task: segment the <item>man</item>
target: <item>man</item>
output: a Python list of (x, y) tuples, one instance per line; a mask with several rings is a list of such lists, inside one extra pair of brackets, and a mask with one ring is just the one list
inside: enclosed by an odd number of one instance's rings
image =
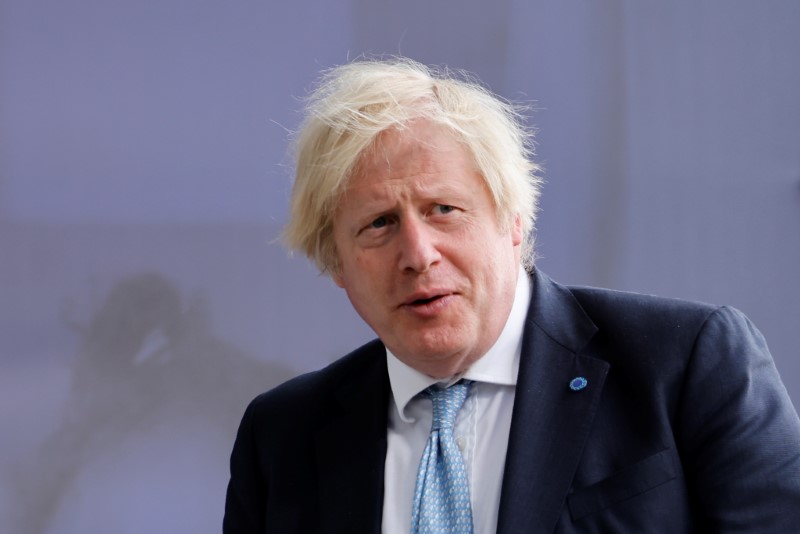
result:
[(301, 131), (287, 242), (305, 253), (346, 292), (355, 309), (379, 337), (324, 369), (295, 379), (255, 399), (245, 413), (233, 451), (224, 525), (225, 533), (290, 532), (725, 532), (729, 531), (790, 532), (800, 528), (800, 424), (759, 332), (737, 310), (591, 288), (566, 288), (551, 281), (532, 265), (532, 235), (540, 183), (528, 149), (530, 140), (514, 109), (478, 86), (405, 59), (355, 62), (329, 71), (309, 100), (307, 120)]

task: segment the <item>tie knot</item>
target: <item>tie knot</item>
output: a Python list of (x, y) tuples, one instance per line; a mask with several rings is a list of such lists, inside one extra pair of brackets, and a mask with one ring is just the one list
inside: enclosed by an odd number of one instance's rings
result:
[(433, 417), (432, 430), (437, 430), (443, 428), (453, 428), (456, 417), (468, 394), (471, 381), (462, 380), (447, 388), (440, 388), (435, 385), (431, 386), (424, 391), (425, 395), (431, 398), (433, 407)]

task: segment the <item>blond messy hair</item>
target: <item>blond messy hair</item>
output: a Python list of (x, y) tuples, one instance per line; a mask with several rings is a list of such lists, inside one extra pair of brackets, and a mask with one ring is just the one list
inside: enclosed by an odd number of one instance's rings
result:
[(323, 73), (316, 88), (307, 98), (306, 117), (295, 140), (296, 167), (290, 205), (290, 219), (283, 236), (290, 249), (301, 251), (316, 263), (321, 272), (330, 274), (338, 271), (339, 261), (333, 237), (333, 222), (339, 199), (361, 157), (374, 143), (379, 134), (390, 128), (403, 129), (413, 120), (424, 119), (447, 128), (468, 150), (491, 195), (499, 222), (505, 228), (509, 228), (517, 215), (521, 218), (523, 233), (522, 258), (526, 269), (533, 265), (533, 233), (541, 181), (537, 174), (541, 168), (532, 160), (532, 132), (524, 126), (520, 108), (495, 96), (465, 74), (427, 66), (406, 58), (394, 58), (387, 60), (360, 60), (331, 69)]

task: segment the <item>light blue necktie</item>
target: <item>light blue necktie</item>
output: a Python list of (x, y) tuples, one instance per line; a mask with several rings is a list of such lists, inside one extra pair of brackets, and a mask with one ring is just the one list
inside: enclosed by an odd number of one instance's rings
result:
[(433, 407), (433, 422), (427, 445), (423, 452), (417, 476), (411, 530), (411, 534), (472, 534), (473, 530), (468, 478), (463, 458), (453, 436), (453, 429), (457, 415), (467, 396), (471, 381), (461, 381), (446, 389), (441, 389), (434, 385), (422, 392), (431, 399)]

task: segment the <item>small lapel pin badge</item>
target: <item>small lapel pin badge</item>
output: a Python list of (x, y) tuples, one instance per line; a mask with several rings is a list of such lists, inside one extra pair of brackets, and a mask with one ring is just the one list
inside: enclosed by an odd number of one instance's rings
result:
[(570, 390), (577, 392), (583, 390), (588, 384), (587, 379), (581, 376), (578, 376), (569, 381), (569, 386)]

